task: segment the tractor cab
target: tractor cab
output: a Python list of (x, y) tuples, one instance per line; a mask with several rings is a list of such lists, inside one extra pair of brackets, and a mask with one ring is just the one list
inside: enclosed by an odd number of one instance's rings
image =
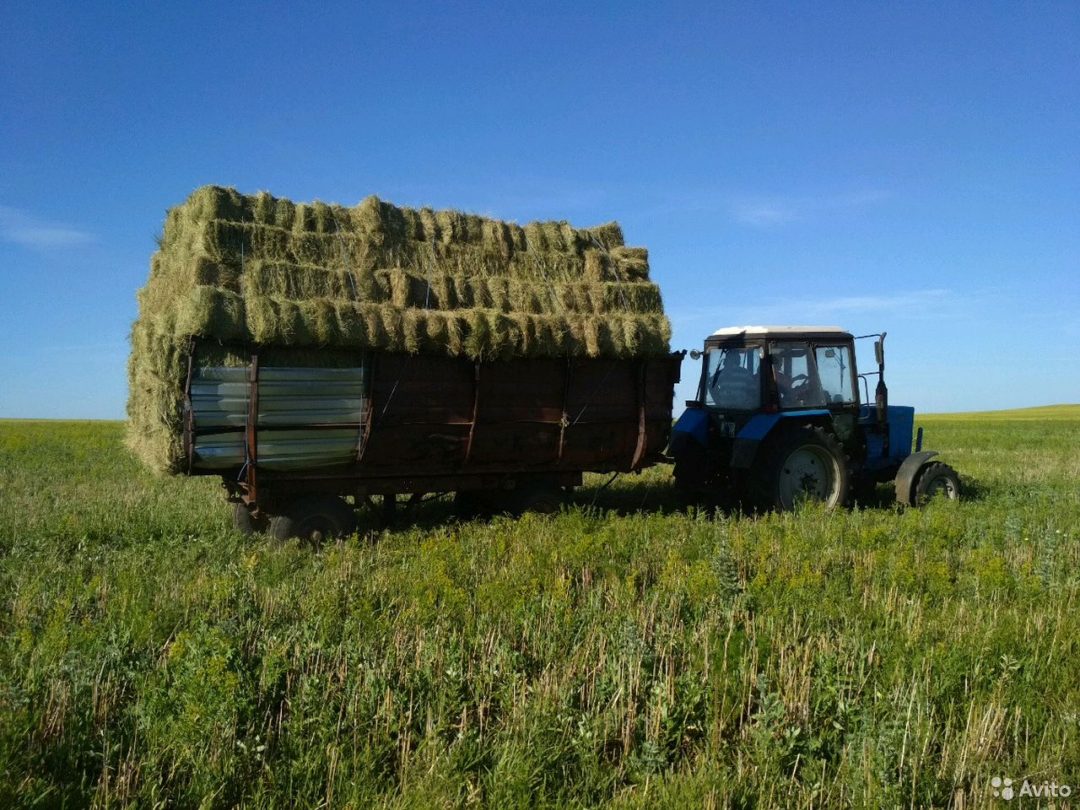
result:
[(706, 340), (698, 401), (708, 408), (722, 412), (780, 411), (814, 408), (824, 408), (855, 412), (859, 406), (852, 335), (835, 327), (764, 327), (757, 329), (737, 327), (719, 330)]
[[(691, 493), (725, 491), (760, 508), (790, 509), (798, 499), (812, 498), (833, 506), (848, 501), (853, 491), (866, 493), (879, 481), (896, 480), (899, 499), (912, 502), (916, 478), (932, 453), (921, 452), (921, 434), (912, 453), (914, 408), (888, 405), (884, 374), (884, 333), (873, 336), (877, 371), (860, 375), (856, 366), (855, 335), (834, 326), (747, 326), (720, 329), (706, 339), (702, 352), (691, 352), (691, 358), (703, 360), (697, 395), (674, 427), (670, 448), (679, 487)], [(949, 480), (946, 494), (953, 498), (958, 491), (958, 481)], [(876, 377), (874, 402), (870, 404), (868, 377)]]

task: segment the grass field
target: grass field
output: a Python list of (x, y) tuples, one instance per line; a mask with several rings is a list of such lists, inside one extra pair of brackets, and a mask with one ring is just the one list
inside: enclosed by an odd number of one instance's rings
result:
[(121, 423), (0, 422), (0, 806), (305, 806), (400, 807), (582, 805), (610, 801), (615, 807), (864, 807), (993, 806), (992, 776), (1080, 785), (1080, 406), (1046, 411), (922, 418), (927, 443), (962, 473), (971, 498), (904, 512), (883, 502), (875, 508), (759, 517), (674, 511), (666, 467), (600, 489), (596, 478), (561, 516), (457, 523), (438, 501), (393, 531), (369, 531), (319, 554), (235, 534), (215, 481), (150, 478), (121, 448)]

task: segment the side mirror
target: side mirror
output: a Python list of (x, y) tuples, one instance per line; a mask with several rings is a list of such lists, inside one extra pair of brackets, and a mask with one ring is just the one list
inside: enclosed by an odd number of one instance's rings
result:
[(884, 354), (883, 343), (880, 339), (875, 341), (874, 346), (875, 360), (879, 367), (884, 364)]
[(692, 360), (699, 360), (702, 356), (702, 352), (696, 349), (689, 352), (690, 356)]

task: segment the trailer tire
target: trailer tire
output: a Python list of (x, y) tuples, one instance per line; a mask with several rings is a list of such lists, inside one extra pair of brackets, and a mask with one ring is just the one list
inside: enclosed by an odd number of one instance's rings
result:
[(958, 500), (960, 496), (960, 482), (958, 474), (947, 464), (940, 462), (931, 462), (925, 466), (919, 475), (913, 491), (913, 504), (920, 506), (925, 505), (938, 495), (942, 495), (949, 500)]
[(553, 514), (558, 513), (564, 503), (564, 494), (557, 486), (541, 483), (526, 483), (515, 494), (513, 508), (514, 513), (521, 514), (528, 512), (539, 514)]
[(751, 474), (751, 486), (754, 503), (763, 510), (788, 511), (794, 508), (801, 497), (823, 502), (828, 509), (846, 504), (849, 495), (851, 476), (847, 455), (836, 437), (820, 427), (806, 425), (784, 431), (765, 447)]
[(469, 490), (464, 491), (457, 491), (454, 495), (453, 507), (455, 515), (462, 520), (471, 520), (485, 515), (490, 509), (490, 505), (480, 492)]
[(248, 535), (266, 531), (270, 522), (264, 515), (257, 519), (252, 514), (247, 505), (241, 502), (234, 503), (233, 516), (233, 525), (236, 530), (243, 534)]
[(320, 548), (324, 542), (339, 540), (353, 533), (357, 525), (355, 511), (339, 497), (329, 496), (314, 496), (296, 500), (287, 507), (282, 514), (275, 515), (270, 519), (269, 530), (274, 540), (282, 543), (295, 539), (316, 549)]

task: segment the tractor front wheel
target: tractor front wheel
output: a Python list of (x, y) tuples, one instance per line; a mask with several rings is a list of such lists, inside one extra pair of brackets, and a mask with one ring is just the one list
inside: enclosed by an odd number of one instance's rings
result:
[(917, 505), (924, 505), (940, 494), (948, 500), (957, 500), (960, 496), (960, 482), (958, 474), (947, 464), (940, 462), (933, 462), (926, 465), (920, 474), (916, 483), (913, 494), (913, 503)]
[(810, 426), (803, 426), (784, 432), (765, 448), (752, 476), (757, 505), (766, 510), (789, 511), (802, 501), (822, 502), (829, 509), (846, 503), (850, 486), (850, 475), (845, 452), (835, 437), (821, 428)]

